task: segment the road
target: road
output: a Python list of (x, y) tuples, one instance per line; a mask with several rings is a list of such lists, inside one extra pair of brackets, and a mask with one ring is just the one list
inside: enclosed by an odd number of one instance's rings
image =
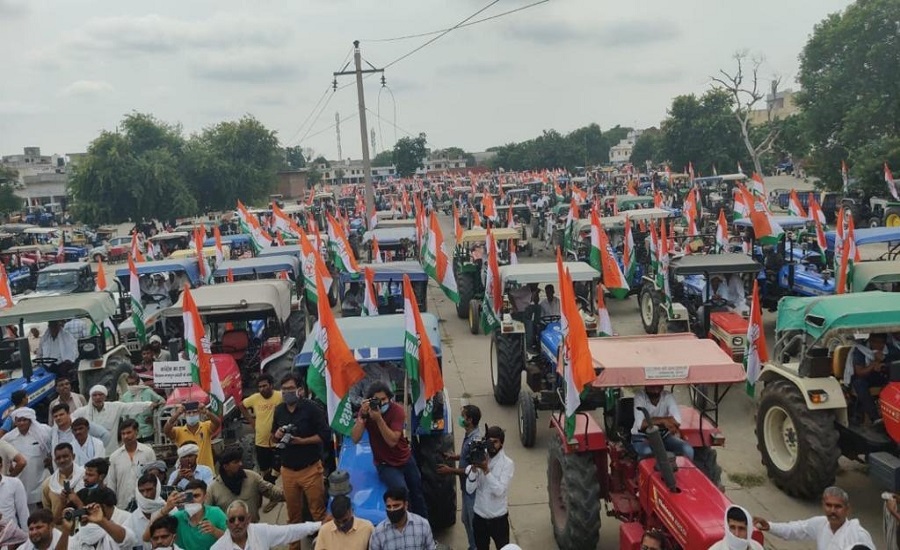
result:
[[(464, 403), (472, 403), (481, 408), (484, 422), (499, 425), (507, 430), (506, 451), (516, 464), (516, 472), (509, 497), (513, 541), (526, 550), (556, 547), (550, 523), (546, 482), (547, 447), (550, 437), (547, 412), (541, 414), (536, 445), (529, 449), (522, 447), (517, 436), (517, 407), (501, 407), (493, 400), (489, 367), (490, 339), (484, 335), (471, 335), (465, 320), (457, 318), (453, 305), (433, 283), (429, 289), (429, 311), (441, 318), (444, 378), (456, 412)], [(819, 504), (789, 498), (768, 481), (757, 450), (754, 429), (754, 401), (740, 388), (736, 387), (725, 397), (720, 413), (721, 427), (728, 438), (725, 447), (719, 450), (719, 462), (725, 471), (724, 483), (728, 497), (750, 510), (752, 514), (779, 521), (807, 518), (822, 513)], [(836, 483), (850, 493), (853, 513), (871, 533), (878, 548), (883, 547), (880, 490), (865, 476), (865, 466), (843, 459)], [(637, 310), (636, 300), (633, 296), (626, 301), (607, 301), (615, 332), (622, 335), (644, 334)], [(603, 516), (599, 549), (618, 547), (618, 521)], [(466, 547), (464, 529), (459, 525), (440, 535), (438, 539), (458, 550)], [(766, 547), (780, 550), (811, 548), (809, 544), (791, 543), (768, 537)], [(774, 343), (774, 314), (765, 313), (764, 322), (768, 343)], [(555, 261), (549, 252), (538, 251), (534, 257), (522, 261)], [(452, 237), (452, 220), (442, 217), (443, 232), (448, 239)], [(688, 403), (684, 395), (679, 395), (679, 402)], [(463, 435), (457, 433), (457, 447)]]

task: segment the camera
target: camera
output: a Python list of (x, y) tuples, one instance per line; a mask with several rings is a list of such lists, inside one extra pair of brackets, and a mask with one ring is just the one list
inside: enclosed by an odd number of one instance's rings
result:
[(467, 464), (480, 464), (487, 461), (489, 440), (485, 439), (479, 439), (471, 442), (467, 453), (465, 457)]
[(281, 439), (276, 443), (275, 448), (280, 450), (285, 449), (290, 442), (291, 438), (295, 435), (295, 426), (291, 423), (280, 428), (284, 433)]
[(79, 508), (74, 510), (70, 509), (65, 510), (63, 516), (66, 521), (72, 522), (87, 515), (87, 509), (83, 508)]
[(381, 404), (382, 406), (381, 400), (375, 397), (373, 397), (366, 400), (368, 401), (370, 410), (380, 410)]
[(184, 503), (192, 503), (194, 499), (194, 493), (192, 492), (186, 492), (181, 495), (183, 504)]

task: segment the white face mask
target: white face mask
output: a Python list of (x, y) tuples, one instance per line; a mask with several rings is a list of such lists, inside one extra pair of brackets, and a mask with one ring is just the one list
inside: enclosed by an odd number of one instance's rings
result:
[(151, 514), (159, 510), (165, 506), (165, 501), (160, 497), (161, 487), (159, 480), (157, 480), (156, 495), (154, 499), (148, 499), (141, 494), (139, 489), (136, 488), (135, 493), (136, 501), (139, 509), (146, 514)]
[(739, 538), (726, 529), (725, 538), (726, 544), (729, 550), (747, 550), (749, 547), (749, 543), (747, 539), (743, 539)]
[(203, 504), (199, 503), (189, 503), (184, 505), (184, 511), (190, 516), (192, 516), (203, 510)]
[(96, 524), (88, 523), (80, 527), (78, 532), (79, 538), (83, 543), (91, 546), (99, 544), (107, 534), (105, 530)]

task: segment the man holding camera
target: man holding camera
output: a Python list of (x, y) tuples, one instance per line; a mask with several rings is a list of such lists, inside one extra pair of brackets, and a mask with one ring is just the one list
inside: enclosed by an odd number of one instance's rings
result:
[(471, 456), (472, 463), (466, 468), (466, 491), (475, 493), (473, 525), (476, 549), (481, 550), (488, 550), (492, 539), (498, 549), (509, 543), (508, 492), (515, 469), (513, 461), (507, 457), (503, 449), (506, 435), (499, 426), (490, 426), (485, 433), (486, 456), (481, 457)]
[(392, 401), (393, 394), (384, 382), (375, 382), (367, 390), (368, 399), (363, 402), (351, 433), (352, 440), (356, 443), (360, 442), (364, 430), (368, 432), (374, 461), (381, 481), (390, 489), (400, 487), (406, 489), (409, 494), (410, 510), (416, 514), (427, 519), (427, 507), (423, 493), (421, 476), (410, 448), (409, 442), (403, 434), (405, 412), (402, 406)]
[(74, 462), (74, 452), (71, 444), (63, 442), (54, 447), (54, 461), (57, 469), (42, 483), (42, 504), (45, 509), (51, 510), (56, 525), (60, 524), (62, 520), (62, 512), (67, 503), (69, 494), (76, 492), (84, 487), (82, 480), (85, 470)]
[(473, 525), (475, 494), (467, 491), (465, 481), (466, 469), (469, 464), (470, 452), (473, 442), (481, 440), (481, 434), (478, 426), (481, 419), (481, 411), (477, 406), (469, 404), (462, 407), (460, 416), (458, 421), (460, 426), (464, 428), (465, 434), (459, 455), (448, 454), (444, 457), (450, 460), (456, 460), (460, 463), (458, 469), (444, 464), (437, 465), (437, 473), (444, 475), (457, 475), (460, 479), (462, 498), (462, 507), (461, 518), (467, 534), (468, 544), (468, 550), (476, 550)]
[[(329, 429), (325, 414), (315, 403), (300, 396), (298, 379), (292, 374), (287, 374), (281, 382), (282, 403), (275, 408), (272, 437), (271, 441), (279, 452), (281, 460), (281, 476), (285, 501), (288, 509), (289, 523), (298, 524), (303, 521), (303, 503), (305, 498), (310, 514), (315, 521), (323, 521), (326, 517), (323, 456), (323, 445), (330, 444)], [(291, 543), (291, 550), (300, 550), (300, 543)]]
[[(78, 509), (68, 508), (64, 511), (62, 534), (56, 548), (68, 548), (72, 550), (114, 550), (122, 548), (132, 548), (137, 544), (137, 540), (132, 532), (127, 528), (113, 520), (113, 513), (116, 508), (116, 496), (113, 490), (106, 487), (101, 487), (91, 491), (82, 491), (84, 495), (84, 508)], [(72, 534), (76, 521), (81, 524), (77, 533)]]

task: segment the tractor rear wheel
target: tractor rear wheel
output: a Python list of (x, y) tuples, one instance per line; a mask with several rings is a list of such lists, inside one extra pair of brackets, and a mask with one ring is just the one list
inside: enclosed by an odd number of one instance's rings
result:
[(437, 471), (437, 466), (441, 464), (447, 464), (444, 453), (454, 453), (454, 440), (452, 434), (437, 434), (418, 437), (415, 447), (415, 458), (421, 474), (423, 490), (429, 514), (429, 522), (434, 530), (439, 530), (447, 528), (455, 524), (457, 507), (456, 476), (441, 475)]
[(465, 319), (469, 312), (469, 303), (474, 297), (474, 281), (471, 273), (460, 273), (457, 277), (457, 284), (459, 299), (459, 301), (456, 306), (457, 314), (458, 318)]
[(769, 476), (778, 487), (790, 496), (805, 498), (818, 498), (825, 488), (833, 484), (841, 452), (838, 446), (839, 435), (835, 425), (834, 412), (829, 410), (810, 411), (800, 390), (787, 380), (779, 380), (766, 384), (761, 397), (756, 419), (757, 446)]
[(494, 353), (491, 354), (491, 374), (494, 398), (499, 405), (511, 405), (515, 404), (521, 389), (521, 372), (525, 364), (524, 334), (513, 333), (509, 334), (501, 334), (498, 329), (491, 340)]
[(649, 284), (644, 284), (641, 289), (639, 297), (639, 305), (642, 324), (644, 329), (647, 334), (655, 334), (659, 331), (660, 315), (659, 299), (656, 292)]
[(884, 225), (887, 227), (900, 227), (900, 207), (893, 206), (885, 209), (884, 216)]
[(883, 223), (881, 218), (875, 217), (873, 217), (869, 219), (868, 226), (871, 228), (880, 227)]
[(595, 550), (599, 542), (599, 533), (601, 524), (600, 513), (600, 487), (597, 470), (592, 453), (578, 453), (564, 454), (563, 443), (558, 433), (554, 431), (550, 444), (547, 472), (548, 486), (548, 497), (554, 537), (560, 550)]
[(699, 469), (707, 476), (714, 485), (721, 487), (722, 468), (717, 464), (717, 451), (710, 447), (699, 447), (694, 450), (695, 452), (693, 461), (695, 465)]
[(535, 406), (534, 397), (532, 393), (526, 389), (521, 391), (518, 398), (518, 428), (520, 440), (524, 447), (529, 448), (534, 446), (536, 437), (536, 431), (537, 411)]
[(469, 300), (468, 311), (468, 317), (469, 327), (471, 334), (478, 334), (480, 329), (481, 302), (475, 299)]

